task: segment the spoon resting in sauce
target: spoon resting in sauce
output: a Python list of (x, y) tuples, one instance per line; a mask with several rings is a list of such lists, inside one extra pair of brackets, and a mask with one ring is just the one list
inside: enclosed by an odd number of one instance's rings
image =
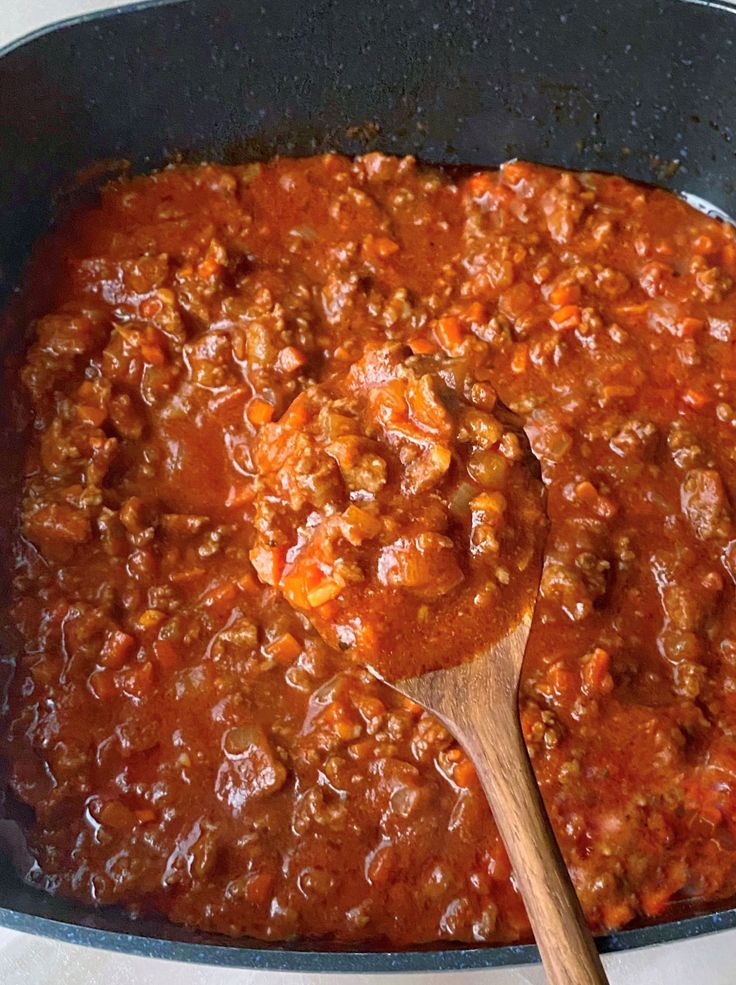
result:
[[(267, 531), (255, 543), (250, 557), (261, 578), (277, 587), (294, 608), (303, 612), (328, 643), (437, 716), (464, 747), (475, 766), (509, 856), (552, 985), (594, 985), (607, 980), (548, 821), (524, 745), (517, 708), (519, 678), (539, 587), (547, 525), (543, 484), (520, 420), (499, 402), (482, 365), (437, 354), (418, 356), (399, 344), (370, 345), (345, 374), (302, 391), (278, 421), (260, 430), (253, 457), (257, 472), (256, 529)], [(282, 553), (274, 574), (274, 550)], [(283, 542), (274, 547), (274, 526)]]

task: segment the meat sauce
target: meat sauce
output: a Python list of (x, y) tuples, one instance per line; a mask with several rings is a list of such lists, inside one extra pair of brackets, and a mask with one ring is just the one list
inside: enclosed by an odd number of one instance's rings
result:
[[(528, 921), (472, 765), (438, 721), (363, 670), (366, 661), (397, 677), (460, 660), (513, 623), (537, 586), (536, 552), (549, 514), (545, 561), (519, 701), (524, 733), (545, 802), (588, 919), (596, 930), (663, 915), (676, 900), (716, 901), (736, 894), (736, 531), (731, 503), (736, 487), (736, 238), (732, 227), (695, 211), (669, 193), (612, 177), (511, 162), (496, 172), (454, 173), (372, 153), (353, 161), (335, 155), (232, 167), (177, 167), (106, 187), (98, 204), (68, 221), (40, 247), (27, 279), (32, 341), (20, 374), (30, 413), (8, 617), (15, 640), (0, 749), (9, 769), (6, 812), (23, 825), (30, 855), (25, 878), (45, 890), (97, 904), (115, 903), (208, 931), (275, 939), (307, 937), (403, 946), (435, 941), (515, 942), (529, 937)], [(525, 456), (521, 421), (541, 466), (547, 502)]]

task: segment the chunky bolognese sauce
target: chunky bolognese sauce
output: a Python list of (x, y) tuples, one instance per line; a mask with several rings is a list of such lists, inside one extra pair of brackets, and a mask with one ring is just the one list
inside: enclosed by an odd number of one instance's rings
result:
[(522, 421), (541, 466), (551, 529), (519, 703), (525, 735), (546, 804), (586, 914), (596, 929), (661, 915), (676, 900), (713, 901), (736, 893), (736, 537), (731, 498), (736, 490), (736, 241), (733, 227), (697, 212), (671, 194), (617, 178), (511, 162), (496, 172), (454, 173), (375, 153), (353, 160), (334, 155), (232, 167), (177, 167), (106, 187), (98, 204), (68, 221), (41, 246), (28, 276), (32, 340), (20, 374), (30, 414), (8, 619), (16, 640), (0, 747), (9, 771), (6, 813), (24, 826), (29, 852), (25, 877), (49, 891), (233, 935), (267, 938), (315, 937), (404, 945), (439, 940), (507, 942), (528, 938), (529, 927), (500, 841), (469, 761), (439, 722), (360, 668), (366, 659), (400, 676), (458, 660), (512, 620), (536, 584), (532, 561), (546, 510), (518, 433)]

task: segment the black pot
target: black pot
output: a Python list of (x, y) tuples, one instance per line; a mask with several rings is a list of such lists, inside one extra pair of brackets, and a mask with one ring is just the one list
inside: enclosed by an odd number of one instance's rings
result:
[[(175, 155), (228, 161), (335, 150), (356, 153), (375, 148), (437, 162), (493, 165), (514, 156), (567, 167), (618, 172), (698, 197), (728, 215), (736, 215), (736, 8), (729, 1), (667, 0), (402, 0), (398, 2), (319, 0), (156, 0), (48, 28), (0, 53), (0, 294), (7, 295), (16, 285), (31, 244), (55, 217), (121, 168), (123, 157), (138, 171), (158, 167)], [(135, 920), (113, 907), (96, 910), (45, 895), (25, 886), (0, 858), (0, 923), (17, 929), (128, 952), (213, 964), (305, 971), (365, 972), (451, 969), (522, 964), (539, 959), (534, 946), (426, 949), (391, 953), (342, 951), (228, 939), (189, 932), (160, 920)], [(602, 937), (601, 950), (628, 949), (736, 926), (736, 909), (721, 910)], [(78, 171), (102, 160), (102, 165), (80, 182)], [(4, 338), (5, 349), (20, 342)]]

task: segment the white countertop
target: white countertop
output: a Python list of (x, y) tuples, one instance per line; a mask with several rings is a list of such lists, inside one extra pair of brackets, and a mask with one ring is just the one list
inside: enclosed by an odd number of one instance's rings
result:
[[(339, 982), (345, 985), (391, 985), (510, 985), (544, 985), (545, 979), (540, 967), (451, 973), (393, 976), (293, 974), (210, 968), (121, 955), (34, 937), (0, 928), (0, 983), (6, 985), (160, 985), (162, 975), (175, 979), (177, 985), (334, 985)], [(607, 956), (605, 963), (612, 985), (736, 985), (736, 933), (735, 929), (718, 934), (633, 952)], [(122, 6), (132, 0), (107, 3), (102, 0), (0, 0), (0, 46), (47, 23), (106, 6)]]

